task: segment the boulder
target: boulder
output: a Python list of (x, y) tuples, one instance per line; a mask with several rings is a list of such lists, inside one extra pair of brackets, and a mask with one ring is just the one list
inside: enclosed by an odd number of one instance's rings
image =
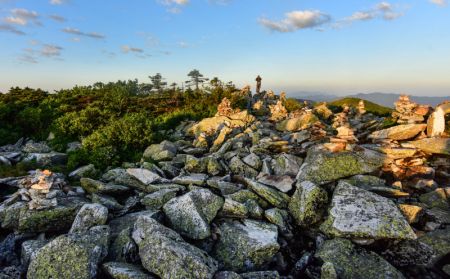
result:
[(271, 166), (275, 175), (286, 175), (294, 177), (296, 176), (303, 162), (303, 159), (299, 157), (289, 154), (283, 153), (271, 161)]
[(141, 204), (142, 204), (148, 209), (153, 210), (157, 210), (161, 209), (162, 206), (170, 200), (176, 197), (176, 195), (178, 191), (178, 189), (163, 189), (156, 192), (147, 195), (143, 198), (141, 200)]
[(149, 146), (144, 152), (143, 156), (144, 160), (161, 161), (169, 161), (173, 159), (176, 155), (178, 150), (177, 146), (173, 143), (169, 141), (165, 140), (159, 144), (154, 144)]
[(450, 155), (450, 138), (425, 138), (415, 141), (409, 142), (411, 145), (427, 153), (436, 154)]
[(184, 241), (180, 235), (149, 217), (142, 216), (137, 220), (132, 236), (139, 247), (139, 252), (143, 267), (149, 271), (163, 279), (179, 278), (206, 279), (211, 279), (218, 268), (217, 262), (205, 252), (194, 246)]
[(404, 277), (400, 271), (399, 271), (388, 262), (373, 252), (354, 246), (351, 241), (345, 239), (335, 238), (337, 239), (328, 240), (319, 248), (315, 255), (315, 257), (326, 263), (330, 263), (333, 265), (338, 277), (343, 279), (352, 278), (378, 279), (382, 278), (389, 279), (395, 279), (393, 278), (403, 279)]
[(418, 265), (421, 266), (425, 266), (429, 264), (434, 256), (434, 252), (432, 248), (428, 245), (424, 243), (417, 240), (409, 240), (396, 243), (392, 245), (381, 254), (383, 257), (395, 266), (401, 267)]
[(156, 173), (144, 168), (130, 168), (126, 170), (129, 175), (136, 179), (140, 182), (145, 185), (148, 185), (154, 183), (158, 183), (166, 181)]
[(29, 142), (25, 144), (26, 145), (22, 148), (22, 152), (29, 153), (49, 153), (52, 151), (50, 147), (45, 143), (42, 142), (42, 143)]
[(179, 233), (192, 239), (205, 239), (211, 235), (210, 226), (211, 221), (214, 219), (217, 213), (222, 207), (224, 203), (224, 199), (214, 194), (210, 191), (205, 189), (197, 189), (199, 190), (194, 190), (184, 195), (170, 200), (163, 206), (163, 210), (172, 228), (174, 228)]
[(182, 185), (191, 185), (191, 184), (200, 186), (204, 184), (206, 181), (208, 177), (208, 175), (200, 173), (195, 173), (191, 174), (182, 174), (174, 178), (172, 181), (174, 183)]
[(258, 177), (258, 182), (272, 187), (275, 188), (284, 193), (286, 193), (290, 191), (295, 181), (291, 176), (287, 175), (271, 175), (265, 174)]
[(267, 264), (271, 262), (274, 256), (278, 251), (280, 247), (277, 241), (278, 233), (277, 226), (262, 222), (246, 219), (241, 223), (237, 221), (227, 221), (220, 225), (219, 230), (220, 238), (214, 249), (213, 254), (215, 258), (219, 261), (221, 268), (232, 271), (241, 272), (261, 269)]
[(246, 178), (244, 178), (244, 181), (247, 186), (254, 192), (268, 202), (274, 206), (280, 208), (287, 208), (290, 198), (287, 194), (281, 192), (275, 189), (260, 183), (254, 180)]
[(322, 231), (328, 235), (334, 237), (342, 237), (354, 239), (384, 239), (401, 240), (416, 239), (416, 235), (405, 218), (395, 204), (390, 200), (342, 181), (341, 180), (334, 191), (328, 218), (321, 226)]
[(255, 178), (258, 174), (258, 171), (253, 168), (245, 163), (237, 156), (236, 156), (231, 159), (229, 163), (229, 167), (233, 174), (240, 175), (251, 178)]
[(289, 205), (289, 211), (294, 218), (296, 222), (299, 226), (309, 226), (314, 224), (321, 220), (328, 198), (327, 192), (313, 183), (309, 181), (304, 181), (297, 184), (297, 188), (294, 194), (291, 198)]
[(197, 137), (201, 134), (204, 133), (211, 135), (217, 132), (222, 127), (225, 125), (231, 128), (243, 128), (255, 121), (255, 117), (248, 113), (245, 109), (244, 111), (232, 114), (228, 116), (217, 116), (210, 118), (206, 118), (197, 123), (188, 130), (188, 135), (193, 135)]
[(94, 178), (97, 176), (98, 172), (93, 164), (91, 164), (84, 166), (80, 167), (73, 171), (68, 175), (69, 179), (74, 180), (79, 180), (82, 178)]
[(68, 158), (67, 154), (63, 153), (53, 152), (49, 152), (51, 153), (29, 153), (23, 158), (22, 162), (29, 163), (35, 162), (39, 167), (45, 167), (52, 166), (63, 165), (67, 163), (67, 158)]
[(310, 181), (319, 185), (325, 184), (343, 178), (359, 174), (368, 174), (379, 170), (383, 164), (384, 160), (384, 156), (377, 152), (366, 149), (359, 151), (347, 151), (335, 153), (311, 148), (309, 151), (304, 163), (301, 167), (298, 173), (297, 178), (298, 181)]
[(427, 128), (427, 124), (406, 124), (404, 125), (400, 125), (392, 127), (387, 129), (376, 131), (369, 135), (369, 138), (376, 140), (386, 139), (401, 140), (405, 140), (410, 139), (416, 136)]
[(84, 201), (76, 200), (70, 200), (59, 200), (57, 207), (51, 207), (41, 210), (30, 209), (27, 207), (22, 207), (17, 216), (18, 217), (17, 230), (20, 232), (36, 233), (54, 231), (62, 231), (70, 229), (71, 226), (74, 220), (79, 208), (83, 205)]
[(89, 178), (84, 177), (80, 179), (80, 183), (83, 189), (87, 192), (91, 194), (95, 193), (100, 194), (120, 194), (129, 191), (129, 188), (125, 186), (112, 184), (107, 184), (103, 182)]
[(88, 231), (92, 227), (99, 225), (103, 225), (106, 223), (108, 216), (108, 209), (104, 206), (100, 204), (84, 204), (78, 212), (73, 223), (69, 233), (83, 233)]
[(54, 239), (39, 250), (30, 264), (27, 274), (27, 278), (33, 279), (48, 278), (96, 278), (97, 274), (97, 265), (104, 259), (107, 254), (108, 241), (109, 235), (109, 230), (108, 226), (98, 226), (91, 228), (87, 233), (62, 235)]
[(41, 240), (27, 240), (22, 243), (21, 248), (21, 263), (23, 267), (28, 268), (30, 262), (35, 258), (36, 254), (43, 246), (47, 244), (47, 241)]
[(428, 233), (420, 237), (418, 240), (419, 241), (431, 247), (434, 253), (431, 259), (431, 263), (435, 263), (441, 260), (446, 256), (450, 254), (450, 228), (448, 227), (445, 229), (439, 229)]
[(310, 127), (315, 123), (321, 121), (314, 114), (310, 113), (306, 113), (298, 117), (296, 117), (284, 120), (276, 124), (276, 130), (290, 132), (294, 132), (306, 129)]

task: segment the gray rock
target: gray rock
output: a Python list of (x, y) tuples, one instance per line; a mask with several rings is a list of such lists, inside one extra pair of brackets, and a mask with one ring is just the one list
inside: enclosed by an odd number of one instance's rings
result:
[(61, 165), (65, 165), (67, 162), (68, 157), (67, 154), (63, 153), (53, 152), (49, 152), (51, 153), (29, 153), (23, 158), (22, 162), (29, 163), (34, 162), (40, 167), (44, 167)]
[(319, 248), (315, 255), (319, 259), (324, 262), (332, 264), (339, 278), (356, 278), (375, 279), (384, 278), (388, 279), (398, 278), (403, 279), (404, 277), (401, 273), (385, 260), (373, 252), (356, 247), (348, 240), (336, 238), (337, 239), (328, 240)]
[(179, 189), (163, 189), (156, 192), (147, 195), (143, 198), (141, 200), (141, 204), (143, 204), (147, 209), (154, 210), (158, 210), (167, 202), (173, 198), (175, 198), (177, 194), (178, 190)]
[(212, 278), (218, 269), (217, 262), (205, 252), (194, 246), (189, 244), (182, 239), (180, 235), (151, 218), (142, 216), (136, 221), (132, 237), (138, 245), (143, 267), (163, 279), (178, 278), (190, 278), (195, 279)]
[(366, 149), (362, 151), (349, 151), (333, 153), (312, 148), (308, 150), (308, 155), (297, 176), (297, 181), (310, 181), (319, 185), (325, 184), (343, 178), (359, 174), (364, 174), (371, 173), (380, 169), (384, 161), (384, 157), (380, 153)]
[(275, 189), (248, 178), (244, 178), (244, 180), (247, 186), (254, 192), (271, 204), (279, 208), (287, 208), (288, 204), (290, 200), (289, 196)]
[(147, 185), (155, 183), (167, 182), (167, 180), (166, 180), (161, 177), (156, 173), (146, 169), (140, 168), (130, 168), (126, 170), (128, 174), (142, 183), (142, 184)]
[(32, 279), (37, 278), (96, 278), (97, 272), (97, 265), (104, 259), (107, 254), (108, 241), (109, 235), (109, 230), (108, 226), (98, 226), (90, 229), (87, 233), (62, 235), (54, 239), (39, 250), (30, 264), (26, 277)]
[(21, 263), (23, 267), (28, 268), (30, 261), (34, 259), (38, 250), (48, 243), (46, 242), (48, 241), (40, 240), (27, 240), (22, 243), (21, 248)]
[(116, 279), (151, 279), (155, 278), (144, 271), (141, 267), (134, 265), (126, 263), (120, 262), (108, 262), (101, 265), (103, 269), (111, 278)]
[(298, 174), (300, 168), (303, 162), (303, 159), (299, 157), (289, 154), (281, 154), (271, 161), (271, 166), (273, 171), (275, 175), (280, 175), (278, 176), (286, 175), (294, 177)]
[(138, 262), (139, 260), (138, 248), (137, 245), (132, 238), (131, 233), (132, 235), (133, 228), (127, 228), (122, 230), (118, 235), (114, 237), (109, 248), (108, 256), (108, 260), (121, 262), (134, 263)]
[(230, 271), (220, 271), (222, 272), (217, 272), (214, 277), (214, 279), (241, 279), (242, 277), (238, 274), (234, 272)]
[(26, 232), (38, 233), (41, 232), (58, 231), (62, 231), (70, 229), (78, 210), (83, 204), (84, 202), (77, 200), (59, 200), (57, 206), (48, 208), (41, 210), (32, 210), (27, 207), (22, 207), (18, 215), (17, 231), (25, 233)]
[(172, 199), (163, 206), (163, 210), (172, 228), (183, 235), (193, 239), (205, 239), (211, 235), (210, 226), (211, 221), (214, 219), (217, 213), (222, 207), (224, 203), (224, 199), (214, 194), (210, 191), (205, 189), (200, 189), (189, 192), (182, 196)]
[(191, 184), (200, 186), (204, 184), (205, 184), (206, 181), (208, 177), (206, 174), (196, 173), (188, 175), (187, 174), (181, 175), (177, 177), (176, 177), (171, 181), (174, 183), (184, 185), (189, 185)]
[(420, 265), (425, 266), (431, 263), (432, 258), (435, 256), (432, 248), (428, 245), (417, 240), (412, 240), (408, 241), (402, 241), (398, 243), (393, 244), (386, 250), (381, 254), (385, 259), (395, 266), (403, 267), (406, 266)]
[(97, 176), (98, 172), (93, 164), (88, 164), (90, 165), (83, 166), (71, 172), (68, 176), (70, 179), (75, 180), (79, 180), (84, 177), (89, 178), (94, 178)]
[(45, 143), (41, 143), (30, 142), (26, 144), (25, 145), (22, 149), (22, 152), (29, 153), (48, 153), (52, 151), (50, 147)]
[(286, 193), (290, 191), (295, 181), (291, 176), (285, 175), (277, 176), (279, 175), (269, 175), (265, 174), (263, 175), (258, 177), (258, 182), (262, 183), (264, 184), (275, 188), (282, 192)]
[(87, 192), (91, 194), (93, 193), (102, 194), (120, 194), (129, 191), (129, 188), (121, 185), (107, 184), (100, 181), (94, 180), (90, 178), (80, 178), (80, 183), (83, 189)]
[(103, 225), (106, 223), (108, 216), (108, 209), (104, 206), (100, 204), (84, 204), (78, 212), (73, 223), (69, 233), (83, 233), (88, 231), (92, 227), (99, 225)]
[(242, 161), (251, 167), (256, 170), (260, 170), (262, 166), (262, 161), (259, 156), (253, 153), (250, 153), (250, 154), (242, 159)]
[(230, 160), (229, 165), (229, 167), (232, 173), (236, 174), (237, 175), (241, 175), (245, 177), (254, 178), (258, 175), (258, 171), (243, 162), (239, 157), (235, 156)]
[(222, 268), (238, 272), (256, 270), (263, 268), (267, 264), (272, 261), (273, 257), (278, 251), (280, 247), (277, 241), (278, 234), (277, 227), (271, 224), (246, 219), (242, 223), (235, 221), (227, 221), (220, 225), (219, 230), (220, 239), (214, 248), (213, 255), (219, 262)]
[(320, 221), (328, 201), (328, 197), (327, 192), (313, 183), (309, 181), (304, 181), (297, 184), (297, 188), (294, 194), (291, 198), (289, 205), (289, 211), (294, 218), (296, 222), (299, 226), (309, 226), (314, 224)]
[(343, 181), (340, 181), (334, 192), (328, 218), (321, 226), (322, 231), (331, 236), (336, 237), (342, 237), (356, 239), (394, 239), (401, 240), (416, 239), (416, 235), (405, 218), (394, 203), (388, 199), (354, 186)]
[(448, 227), (445, 229), (439, 230), (439, 229), (428, 233), (420, 237), (418, 240), (423, 243), (429, 246), (433, 249), (434, 255), (431, 260), (433, 264), (437, 262), (450, 253), (450, 228)]
[(92, 194), (91, 197), (92, 202), (100, 204), (106, 207), (108, 210), (113, 211), (119, 211), (123, 209), (124, 207), (123, 205), (118, 202), (115, 198), (107, 195), (96, 194)]
[(276, 271), (256, 271), (252, 272), (242, 273), (239, 275), (244, 279), (279, 279), (281, 278), (278, 272)]
[(229, 198), (225, 198), (225, 201), (221, 210), (218, 214), (222, 217), (240, 218), (244, 218), (248, 217), (249, 214), (248, 209), (245, 204), (240, 203), (233, 200)]
[(149, 146), (144, 152), (143, 157), (145, 160), (162, 161), (169, 161), (175, 157), (177, 153), (178, 149), (176, 145), (169, 141), (165, 140), (159, 144), (154, 144)]
[(154, 218), (156, 220), (161, 220), (163, 215), (160, 211), (148, 210), (144, 210), (146, 211), (141, 211), (127, 214), (120, 217), (115, 218), (110, 221), (108, 225), (110, 226), (111, 234), (112, 239), (113, 239), (119, 235), (122, 231), (127, 229), (131, 229), (134, 227), (135, 223), (140, 216), (145, 216), (150, 218)]

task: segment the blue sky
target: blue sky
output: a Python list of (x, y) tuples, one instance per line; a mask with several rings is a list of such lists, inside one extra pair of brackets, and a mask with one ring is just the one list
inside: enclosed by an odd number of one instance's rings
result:
[(11, 85), (38, 87), (51, 91), (76, 85), (87, 85), (99, 81), (103, 82), (137, 78), (141, 81), (148, 81), (147, 76), (160, 72), (170, 82), (182, 83), (191, 69), (198, 69), (207, 77), (217, 76), (226, 81), (232, 80), (238, 85), (253, 84), (256, 74), (263, 76), (263, 88), (288, 91), (288, 95), (300, 91), (311, 91), (344, 94), (364, 92), (403, 92), (416, 95), (450, 95), (450, 8), (445, 0), (388, 1), (344, 0), (339, 1), (319, 0), (111, 0), (0, 0), (0, 91), (6, 91)]

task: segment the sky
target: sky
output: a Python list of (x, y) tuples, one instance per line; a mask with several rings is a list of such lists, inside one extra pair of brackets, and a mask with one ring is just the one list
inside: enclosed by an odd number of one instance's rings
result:
[(141, 82), (149, 82), (148, 76), (160, 72), (169, 83), (186, 81), (189, 70), (197, 69), (207, 77), (218, 77), (224, 81), (232, 81), (239, 86), (250, 84), (254, 88), (255, 78), (258, 74), (262, 76), (263, 89), (272, 89), (277, 92), (284, 91), (291, 95), (301, 91), (327, 93), (341, 95), (372, 92), (403, 93), (427, 96), (450, 96), (450, 8), (446, 0), (382, 1), (352, 0), (93, 0), (0, 0), (0, 91), (4, 92), (13, 86), (28, 86), (53, 91), (74, 86), (136, 78)]

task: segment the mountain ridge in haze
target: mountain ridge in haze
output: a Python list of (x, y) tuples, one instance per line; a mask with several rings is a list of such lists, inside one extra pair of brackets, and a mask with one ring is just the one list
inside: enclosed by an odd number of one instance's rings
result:
[[(339, 99), (343, 98), (348, 97), (358, 98), (373, 102), (377, 104), (382, 105), (388, 107), (394, 107), (394, 102), (397, 101), (401, 94), (393, 93), (383, 93), (379, 92), (369, 93), (361, 93), (341, 96), (319, 92), (298, 92), (293, 95), (294, 97), (318, 102), (330, 102)], [(450, 101), (450, 96), (444, 96), (440, 97), (434, 96), (430, 97), (426, 96), (418, 96), (410, 95), (411, 100), (420, 104), (435, 106), (445, 101)]]

